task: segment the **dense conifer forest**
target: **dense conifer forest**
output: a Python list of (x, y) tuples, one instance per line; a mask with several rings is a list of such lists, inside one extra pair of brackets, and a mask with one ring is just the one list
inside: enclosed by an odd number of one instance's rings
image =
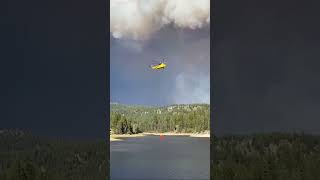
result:
[(3, 180), (97, 180), (106, 179), (108, 174), (107, 167), (107, 153), (105, 140), (89, 141), (65, 140), (59, 139), (39, 138), (23, 131), (17, 130), (0, 130), (0, 179)]
[(197, 104), (175, 105), (160, 107), (135, 106), (131, 106), (116, 104), (111, 104), (110, 123), (111, 128), (114, 133), (119, 134), (133, 134), (141, 132), (178, 132), (189, 133), (209, 131), (210, 127), (210, 106), (207, 104)]
[(220, 137), (213, 137), (213, 148), (213, 165), (211, 171), (212, 178), (216, 180), (320, 180), (320, 137), (316, 136), (301, 134), (286, 134), (274, 133), (272, 134), (240, 135)]

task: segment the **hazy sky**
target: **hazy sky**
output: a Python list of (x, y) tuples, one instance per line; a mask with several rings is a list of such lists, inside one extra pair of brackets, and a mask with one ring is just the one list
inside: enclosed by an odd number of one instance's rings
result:
[[(111, 0), (110, 25), (110, 36), (111, 40), (110, 45), (110, 97), (112, 102), (131, 104), (160, 105), (179, 103), (209, 103), (210, 99), (210, 0), (192, 1), (187, 5), (178, 0), (165, 1), (161, 0), (157, 1), (133, 1)], [(155, 61), (159, 61), (163, 59), (169, 64), (164, 71), (157, 71), (151, 70), (148, 66)]]

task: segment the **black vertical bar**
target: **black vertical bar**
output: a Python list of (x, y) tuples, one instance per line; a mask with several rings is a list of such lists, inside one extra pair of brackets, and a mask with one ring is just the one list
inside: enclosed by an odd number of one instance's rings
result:
[(110, 28), (110, 1), (103, 1), (107, 4), (105, 5), (106, 9), (106, 18), (105, 23), (107, 28), (106, 35), (107, 51), (106, 49), (107, 54), (106, 63), (106, 86), (105, 105), (106, 109), (105, 110), (105, 118), (106, 128), (106, 132), (107, 138), (106, 136), (107, 148), (107, 168), (107, 180), (111, 179), (110, 178), (110, 34), (109, 36)]

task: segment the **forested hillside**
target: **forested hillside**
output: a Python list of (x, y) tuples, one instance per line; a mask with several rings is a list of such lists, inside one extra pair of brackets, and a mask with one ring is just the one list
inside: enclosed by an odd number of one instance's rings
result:
[(199, 104), (173, 105), (161, 107), (132, 106), (118, 104), (111, 104), (110, 123), (111, 128), (114, 133), (120, 134), (146, 132), (201, 132), (206, 131), (210, 129), (210, 105), (206, 104)]
[(220, 137), (213, 137), (213, 148), (211, 149), (213, 156), (213, 168), (211, 171), (212, 178), (218, 180), (319, 180), (320, 174), (320, 137), (316, 136), (300, 134), (286, 134), (274, 133), (272, 134), (260, 134), (243, 136), (239, 135)]

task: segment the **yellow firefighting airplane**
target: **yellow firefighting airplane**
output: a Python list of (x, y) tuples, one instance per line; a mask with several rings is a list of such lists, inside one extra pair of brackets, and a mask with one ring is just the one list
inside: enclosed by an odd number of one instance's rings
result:
[(155, 70), (160, 70), (166, 68), (167, 64), (163, 61), (161, 62), (160, 62), (156, 64), (150, 65), (151, 68)]

